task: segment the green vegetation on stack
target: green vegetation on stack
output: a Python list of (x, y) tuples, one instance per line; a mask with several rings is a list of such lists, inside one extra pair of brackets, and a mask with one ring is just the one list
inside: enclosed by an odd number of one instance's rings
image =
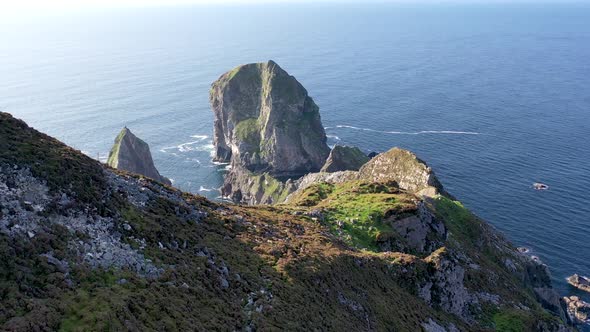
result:
[(394, 232), (390, 224), (384, 221), (385, 217), (407, 215), (415, 213), (416, 207), (415, 196), (401, 192), (395, 183), (372, 183), (360, 181), (354, 181), (336, 185), (325, 183), (315, 184), (305, 189), (290, 200), (289, 205), (294, 206), (306, 206), (321, 210), (333, 233), (338, 235), (348, 244), (358, 248), (378, 252), (378, 240), (386, 236), (392, 236)]

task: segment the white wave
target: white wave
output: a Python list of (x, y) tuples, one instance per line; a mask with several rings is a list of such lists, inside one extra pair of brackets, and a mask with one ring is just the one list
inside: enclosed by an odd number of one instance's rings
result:
[(199, 141), (194, 141), (183, 143), (177, 146), (178, 151), (181, 152), (195, 151), (198, 148), (192, 146), (194, 145), (201, 142), (201, 140), (197, 140)]
[(391, 131), (385, 131), (377, 130), (369, 128), (364, 128), (347, 125), (337, 125), (336, 128), (344, 128), (356, 130), (373, 132), (380, 133), (388, 134), (409, 135), (434, 134), (444, 134), (467, 135), (478, 135), (482, 134), (478, 132), (460, 131), (453, 131), (447, 130), (433, 131), (433, 130), (413, 132)]
[(338, 136), (334, 135), (326, 135), (326, 137), (330, 138), (334, 138), (332, 139), (339, 141), (341, 140)]
[(210, 137), (207, 135), (192, 135), (189, 137), (200, 139), (202, 141)]
[(203, 186), (200, 186), (199, 191), (204, 192), (210, 192), (214, 190), (213, 188), (207, 188)]
[(215, 165), (227, 165), (230, 163), (228, 162), (220, 162), (212, 161), (212, 164)]

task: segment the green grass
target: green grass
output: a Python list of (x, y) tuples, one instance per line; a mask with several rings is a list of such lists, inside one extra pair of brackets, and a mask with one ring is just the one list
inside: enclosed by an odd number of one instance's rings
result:
[(443, 219), (445, 220), (445, 224), (451, 232), (459, 241), (474, 244), (481, 235), (481, 221), (459, 202), (444, 196), (440, 196), (436, 198), (435, 205), (437, 214)]
[(525, 324), (525, 319), (530, 318), (525, 316), (522, 312), (514, 310), (508, 311), (503, 311), (496, 313), (493, 317), (493, 323), (494, 321), (496, 331), (501, 332), (522, 332), (526, 330), (525, 327), (528, 324)]
[(413, 196), (400, 193), (397, 186), (393, 183), (385, 183), (377, 184), (358, 181), (353, 181), (336, 185), (324, 183), (315, 184), (307, 188), (296, 196), (289, 205), (299, 205), (318, 208), (322, 209), (332, 232), (340, 237), (349, 244), (355, 247), (372, 251), (379, 251), (378, 242), (397, 236), (388, 222), (384, 222), (385, 216), (400, 214), (415, 210), (415, 204), (412, 200)]
[(260, 152), (260, 128), (259, 130), (258, 120), (254, 118), (244, 120), (240, 121), (234, 128), (234, 134), (237, 139), (250, 145), (253, 151)]

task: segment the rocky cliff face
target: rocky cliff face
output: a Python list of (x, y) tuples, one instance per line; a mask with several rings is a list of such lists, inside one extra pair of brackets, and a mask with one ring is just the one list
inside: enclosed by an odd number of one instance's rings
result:
[(223, 196), (235, 198), (241, 197), (243, 202), (256, 204), (273, 203), (272, 194), (263, 193), (266, 182), (260, 182), (250, 177), (263, 175), (273, 183), (282, 182), (289, 178), (296, 178), (313, 171), (318, 171), (324, 163), (329, 153), (324, 129), (321, 123), (319, 109), (302, 85), (274, 62), (267, 62), (240, 66), (224, 74), (211, 85), (210, 100), (214, 115), (214, 141), (215, 151), (214, 160), (222, 162), (231, 162), (232, 169), (226, 178), (222, 191)]
[(116, 138), (113, 146), (108, 157), (107, 164), (114, 168), (140, 174), (156, 180), (171, 186), (171, 181), (167, 178), (160, 175), (153, 162), (151, 153), (148, 144), (134, 135), (126, 126)]
[(210, 100), (215, 117), (214, 124), (214, 132), (215, 160), (242, 166), (251, 171), (266, 171), (277, 177), (285, 177), (300, 176), (311, 171), (318, 171), (324, 163), (329, 153), (324, 129), (321, 123), (319, 109), (302, 85), (274, 62), (269, 61), (264, 63), (249, 64), (238, 67), (224, 74), (211, 85)]
[(369, 161), (369, 157), (358, 148), (354, 147), (336, 145), (331, 151), (324, 165), (319, 172), (334, 172), (351, 170), (352, 171), (356, 171), (367, 162)]
[(29, 127), (5, 113), (0, 113), (0, 331), (190, 330), (247, 330), (414, 331), (568, 331), (560, 317), (543, 309), (544, 301), (553, 299), (547, 267), (523, 255), (492, 228), (465, 209), (460, 203), (444, 195), (425, 197), (404, 189), (394, 181), (370, 182), (351, 178), (337, 183), (314, 183), (298, 193), (288, 205), (248, 207), (215, 203), (134, 174), (110, 168)]

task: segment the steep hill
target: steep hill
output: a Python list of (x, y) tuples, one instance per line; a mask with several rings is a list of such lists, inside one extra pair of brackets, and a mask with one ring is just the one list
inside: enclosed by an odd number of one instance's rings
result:
[(554, 299), (546, 267), (517, 252), (500, 234), (446, 195), (424, 198), (402, 188), (396, 181), (370, 182), (361, 180), (312, 184), (284, 205), (249, 207), (221, 204), (170, 188), (148, 178), (107, 167), (52, 138), (38, 132), (8, 114), (0, 112), (0, 330), (18, 331), (179, 330), (216, 331), (317, 330), (344, 331), (567, 331), (560, 318), (561, 309)]

